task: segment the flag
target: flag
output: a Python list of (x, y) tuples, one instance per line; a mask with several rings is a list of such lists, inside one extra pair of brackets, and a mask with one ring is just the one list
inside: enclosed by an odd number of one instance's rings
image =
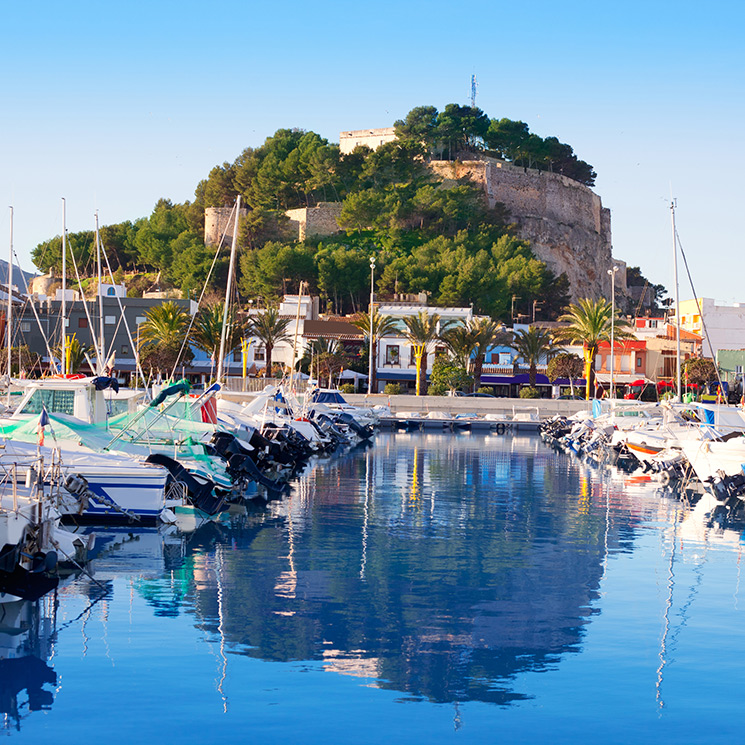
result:
[(50, 421), (45, 407), (42, 407), (42, 409), (37, 425), (38, 440), (37, 441), (38, 446), (44, 446), (44, 430), (45, 426), (49, 425)]

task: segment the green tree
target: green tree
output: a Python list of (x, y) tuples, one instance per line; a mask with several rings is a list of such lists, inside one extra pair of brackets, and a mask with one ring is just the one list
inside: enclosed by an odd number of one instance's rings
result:
[(585, 298), (569, 306), (568, 310), (559, 320), (570, 324), (565, 328), (560, 330), (556, 337), (565, 342), (575, 344), (582, 344), (585, 364), (586, 397), (589, 401), (594, 390), (594, 361), (600, 341), (610, 341), (612, 327), (615, 340), (632, 339), (634, 336), (628, 323), (618, 317), (618, 309), (615, 309), (615, 319), (612, 313), (613, 308), (610, 302), (603, 298), (597, 300)]
[(264, 345), (266, 352), (266, 369), (268, 375), (272, 369), (272, 351), (277, 344), (291, 339), (287, 330), (291, 319), (280, 318), (278, 309), (268, 308), (251, 317), (247, 333), (255, 337)]
[(713, 360), (706, 358), (690, 358), (685, 360), (681, 368), (681, 373), (685, 386), (685, 380), (690, 384), (695, 384), (699, 386), (703, 386), (718, 379), (716, 366)]
[(416, 396), (426, 394), (426, 364), (423, 364), (430, 349), (450, 324), (450, 321), (441, 321), (440, 315), (436, 313), (430, 314), (426, 311), (421, 311), (415, 316), (407, 316), (403, 318), (405, 328), (403, 335), (413, 347), (416, 361)]
[[(200, 309), (193, 323), (190, 334), (190, 342), (197, 348), (208, 354), (216, 360), (220, 352), (224, 312), (224, 301), (208, 304)], [(228, 331), (226, 336), (225, 355), (229, 354), (239, 346), (246, 330), (246, 324), (238, 318), (235, 308), (231, 306), (228, 310)]]
[(372, 377), (369, 383), (369, 388), (372, 392), (376, 391), (376, 362), (378, 358), (378, 350), (379, 342), (382, 337), (394, 334), (398, 329), (398, 324), (392, 317), (380, 314), (377, 308), (373, 308), (372, 319), (369, 312), (360, 313), (356, 318), (352, 320), (352, 324), (365, 334), (365, 343), (368, 348), (371, 346), (371, 335), (372, 337), (373, 358), (372, 373)]
[(528, 330), (522, 329), (515, 331), (511, 346), (529, 366), (529, 382), (530, 388), (535, 388), (537, 372), (537, 365), (543, 359), (547, 358), (556, 348), (550, 330), (534, 326), (530, 326)]
[(440, 396), (445, 395), (450, 391), (463, 390), (471, 386), (473, 381), (466, 368), (455, 360), (449, 360), (445, 356), (439, 355), (433, 364), (428, 389), (428, 395), (436, 395)]
[(558, 379), (568, 379), (572, 380), (581, 376), (583, 372), (583, 363), (581, 358), (575, 354), (565, 352), (556, 355), (549, 360), (547, 368), (547, 376), (552, 382)]
[(181, 349), (189, 322), (189, 315), (182, 307), (172, 301), (168, 301), (150, 309), (145, 315), (145, 320), (139, 328), (141, 365), (145, 368), (150, 368), (168, 374), (175, 368), (178, 362), (189, 362), (193, 355), (188, 345)]

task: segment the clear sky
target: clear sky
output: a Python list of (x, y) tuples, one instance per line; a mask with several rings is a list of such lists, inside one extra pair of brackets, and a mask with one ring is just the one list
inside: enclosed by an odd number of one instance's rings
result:
[[(468, 104), (472, 73), (479, 83), (477, 103), (489, 116), (524, 120), (535, 133), (568, 142), (599, 173), (595, 189), (611, 212), (614, 256), (640, 267), (650, 280), (672, 288), (671, 192), (677, 199), (678, 229), (699, 293), (722, 302), (745, 301), (740, 265), (745, 263), (745, 243), (739, 222), (745, 161), (742, 139), (745, 5), (735, 2), (545, 2), (389, 2), (262, 2), (215, 0), (209, 3), (131, 0), (125, 3), (44, 1), (5, 3), (2, 11), (0, 67), (3, 82), (0, 115), (0, 256), (7, 257), (9, 210), (14, 205), (15, 248), (26, 270), (31, 268), (30, 251), (38, 243), (61, 233), (62, 199), (66, 198), (69, 231), (93, 229), (96, 209), (102, 225), (147, 216), (161, 196), (179, 202), (193, 198), (195, 187), (214, 165), (233, 160), (246, 146), (258, 146), (280, 126), (314, 130), (335, 143), (341, 130), (389, 126), (416, 105)], [(681, 298), (692, 296), (689, 288), (681, 283)]]

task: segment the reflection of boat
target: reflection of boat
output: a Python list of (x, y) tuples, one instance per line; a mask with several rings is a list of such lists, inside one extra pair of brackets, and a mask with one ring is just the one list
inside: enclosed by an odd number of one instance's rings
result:
[(3, 604), (0, 620), (0, 713), (5, 715), (6, 726), (12, 725), (18, 730), (25, 708), (30, 712), (49, 709), (53, 702), (53, 692), (46, 687), (57, 685), (57, 674), (46, 662), (50, 655), (53, 628), (51, 619), (52, 603), (47, 599), (36, 601), (19, 601)]

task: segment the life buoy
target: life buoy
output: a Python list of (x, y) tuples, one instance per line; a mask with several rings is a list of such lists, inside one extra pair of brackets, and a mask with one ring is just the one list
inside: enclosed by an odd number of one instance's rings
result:
[(497, 424), (496, 429), (497, 434), (501, 435), (505, 433), (506, 429), (506, 425), (501, 422)]

